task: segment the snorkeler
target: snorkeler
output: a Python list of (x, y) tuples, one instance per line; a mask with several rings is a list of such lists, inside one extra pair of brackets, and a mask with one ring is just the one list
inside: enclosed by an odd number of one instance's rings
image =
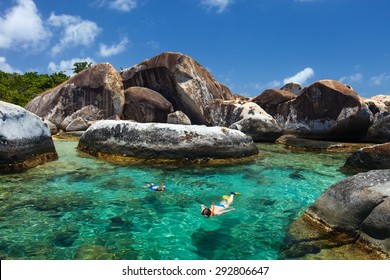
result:
[(218, 216), (220, 215), (234, 210), (234, 208), (229, 208), (232, 203), (233, 203), (234, 197), (236, 195), (240, 195), (240, 193), (236, 192), (232, 192), (231, 191), (230, 196), (223, 196), (223, 200), (218, 204), (214, 204), (214, 202), (212, 202), (211, 209), (206, 207), (202, 203), (201, 207), (202, 207), (201, 215), (205, 216), (206, 217)]
[(163, 191), (167, 188), (166, 187), (163, 183), (164, 182), (160, 181), (160, 186), (153, 185), (155, 184), (153, 183), (149, 183), (145, 186), (151, 190), (156, 191)]

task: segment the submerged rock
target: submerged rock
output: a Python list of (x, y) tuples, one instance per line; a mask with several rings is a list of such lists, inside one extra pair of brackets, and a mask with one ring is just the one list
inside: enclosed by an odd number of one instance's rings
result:
[(37, 166), (48, 161), (56, 160), (58, 156), (56, 152), (49, 127), (39, 117), (16, 105), (0, 101), (0, 172), (16, 172)]
[[(361, 173), (343, 180), (333, 185), (322, 194), (309, 208), (302, 217), (293, 223), (289, 230), (288, 235), (290, 248), (285, 251), (286, 255), (301, 257), (310, 252), (300, 252), (296, 250), (297, 248), (316, 244), (315, 245), (320, 248), (330, 249), (351, 244), (355, 250), (367, 252), (367, 258), (390, 258), (390, 170), (376, 170), (365, 173)], [(353, 254), (348, 258), (354, 259)]]
[(94, 155), (114, 155), (126, 157), (132, 157), (144, 159), (191, 159), (212, 158), (217, 159), (240, 158), (257, 154), (258, 150), (251, 137), (247, 136), (239, 131), (220, 127), (212, 127), (189, 125), (157, 124), (158, 123), (138, 123), (126, 121), (106, 121), (98, 121), (94, 124), (84, 133), (79, 142), (78, 149)]

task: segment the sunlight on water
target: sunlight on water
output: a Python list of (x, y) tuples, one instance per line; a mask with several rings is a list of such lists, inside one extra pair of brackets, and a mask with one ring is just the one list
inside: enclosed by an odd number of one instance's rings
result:
[[(0, 176), (0, 259), (183, 259), (278, 259), (286, 228), (295, 219), (329, 186), (345, 177), (338, 169), (344, 164), (346, 154), (297, 153), (289, 151), (280, 146), (269, 144), (258, 144), (263, 156), (249, 163), (226, 166), (174, 166), (116, 165), (77, 153), (77, 141), (55, 141), (59, 160), (33, 169), (21, 174)], [(236, 196), (233, 206), (236, 210), (218, 217), (204, 218), (200, 215), (200, 204), (210, 205), (212, 201), (217, 202), (232, 191), (240, 192), (242, 196)], [(168, 191), (155, 192), (143, 187), (148, 181), (158, 184), (160, 180), (164, 181)]]

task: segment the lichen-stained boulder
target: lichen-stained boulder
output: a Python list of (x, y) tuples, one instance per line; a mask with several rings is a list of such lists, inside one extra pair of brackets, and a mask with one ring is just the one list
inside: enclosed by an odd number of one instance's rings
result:
[(373, 120), (373, 114), (358, 94), (349, 87), (339, 82), (331, 80), (321, 80), (304, 89), (301, 95), (293, 100), (284, 103), (279, 106), (275, 118), (286, 133), (308, 138), (334, 140), (361, 140), (365, 138), (367, 131)]
[(89, 105), (92, 105), (100, 109), (105, 119), (117, 115), (121, 115), (123, 110), (124, 100), (123, 85), (121, 77), (112, 65), (108, 63), (101, 63), (78, 73), (62, 84), (38, 96), (26, 105), (26, 109), (47, 120), (59, 127), (65, 118), (72, 115), (75, 112)]
[(37, 116), (19, 106), (1, 101), (0, 102), (0, 173), (18, 172), (26, 169), (31, 168), (49, 161), (55, 160), (58, 158), (51, 135), (49, 127)]
[[(331, 250), (332, 248), (336, 250), (347, 245), (355, 250), (362, 250), (366, 252), (377, 252), (380, 254), (372, 255), (369, 258), (390, 258), (390, 169), (383, 169), (381, 170), (373, 170), (368, 172), (355, 175), (338, 182), (327, 189), (308, 209), (299, 219), (294, 222), (288, 231), (290, 247), (287, 251), (289, 251), (290, 256), (298, 253), (302, 257), (307, 249), (306, 253), (313, 254), (311, 249), (315, 249), (316, 253), (320, 253), (321, 249)], [(352, 258), (354, 257), (347, 254), (345, 257)]]
[(127, 157), (143, 159), (171, 159), (175, 160), (190, 159), (190, 160), (207, 158), (220, 159), (241, 158), (257, 154), (258, 150), (251, 137), (247, 136), (239, 131), (220, 127), (210, 127), (194, 125), (179, 125), (160, 123), (140, 123), (128, 121), (115, 121), (103, 120), (95, 123), (83, 134), (79, 142), (78, 149), (93, 155), (105, 157), (110, 155), (122, 157)]
[(296, 98), (298, 96), (297, 95), (291, 92), (283, 90), (273, 89), (267, 89), (258, 96), (252, 98), (248, 101), (253, 102), (257, 104), (264, 110), (269, 114), (274, 117), (276, 115), (278, 106), (283, 103)]
[(229, 101), (219, 100), (213, 100), (208, 107), (210, 117), (212, 121), (212, 125), (219, 126), (223, 126), (239, 130), (252, 137), (254, 141), (260, 141), (273, 142), (284, 133), (273, 117), (268, 114), (259, 106), (256, 103), (233, 100)]
[(125, 101), (122, 118), (125, 120), (132, 120), (143, 123), (150, 122), (156, 122), (163, 123), (167, 122), (167, 115), (173, 112), (173, 108), (172, 104), (156, 91), (147, 88), (141, 87), (131, 87), (125, 90)]
[(183, 54), (167, 52), (155, 56), (121, 72), (125, 89), (134, 86), (149, 88), (159, 93), (167, 99), (173, 106), (175, 111), (179, 110), (185, 113), (191, 120), (192, 124), (211, 124), (206, 109), (211, 100), (218, 99), (231, 99), (233, 95), (227, 87), (217, 82), (211, 74), (202, 66), (193, 59)]

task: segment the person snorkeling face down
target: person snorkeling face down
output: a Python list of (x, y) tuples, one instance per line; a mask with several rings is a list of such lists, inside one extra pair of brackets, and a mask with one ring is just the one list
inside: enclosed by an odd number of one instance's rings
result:
[(234, 196), (239, 193), (231, 192), (230, 196), (226, 199), (222, 200), (219, 204), (214, 204), (214, 202), (212, 202), (212, 204), (210, 208), (205, 207), (207, 206), (202, 205), (201, 215), (205, 217), (219, 216), (220, 215), (234, 210), (234, 208), (229, 208), (232, 203), (233, 203), (234, 197)]

